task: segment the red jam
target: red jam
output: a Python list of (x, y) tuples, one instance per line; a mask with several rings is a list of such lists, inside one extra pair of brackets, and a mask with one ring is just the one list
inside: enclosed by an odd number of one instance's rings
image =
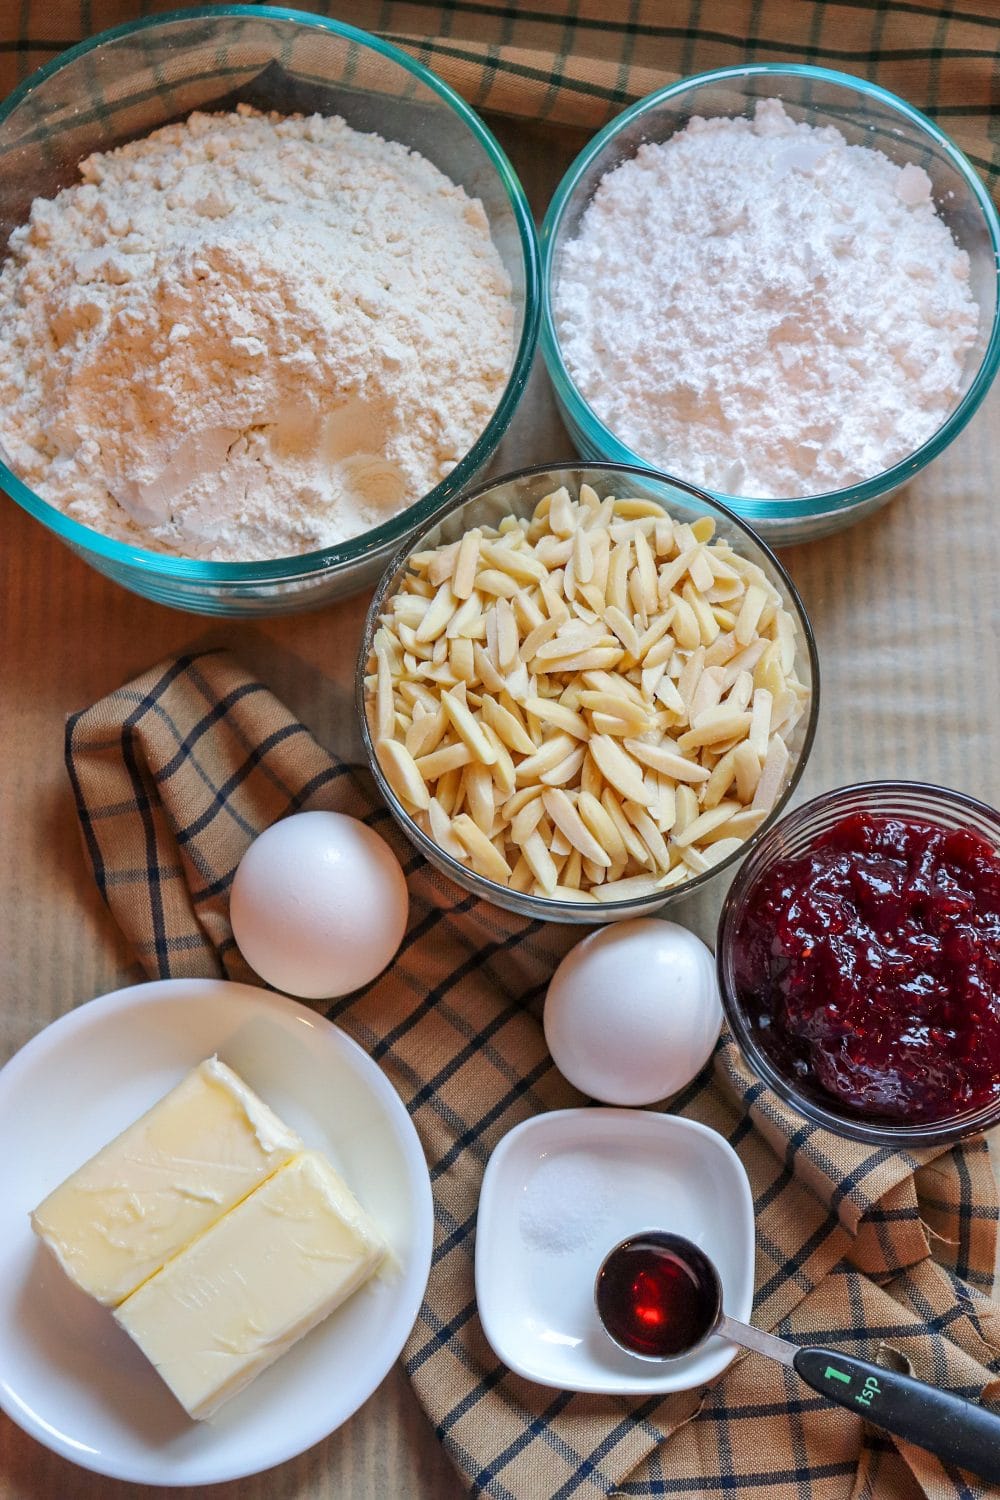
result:
[(752, 890), (734, 941), (734, 965), (738, 994), (759, 1046), (780, 1070), (822, 1102), (823, 1091), (845, 1109), (863, 1116), (928, 1123), (982, 1108), (1000, 1097), (1000, 857), (984, 839), (969, 830), (953, 831), (918, 821), (858, 813), (844, 819), (818, 837), (804, 854), (778, 863)]

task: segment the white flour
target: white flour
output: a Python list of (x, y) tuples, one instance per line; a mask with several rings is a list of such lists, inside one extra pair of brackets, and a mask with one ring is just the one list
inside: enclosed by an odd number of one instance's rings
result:
[(356, 535), (418, 499), (450, 470), (482, 432), (500, 396), (512, 358), (512, 310), (508, 281), (481, 206), (424, 159), (397, 143), (357, 133), (338, 118), (278, 118), (243, 110), (231, 115), (200, 115), (82, 164), (84, 183), (33, 204), (29, 224), (14, 232), (0, 280), (0, 442), (13, 468), (47, 501), (100, 532), (157, 550), (213, 560), (247, 560), (297, 554)]
[(959, 398), (964, 357), (975, 337), (978, 312), (970, 291), (968, 260), (935, 212), (927, 175), (914, 164), (899, 168), (879, 151), (847, 145), (839, 130), (793, 123), (778, 100), (760, 102), (754, 119), (696, 119), (666, 143), (641, 146), (635, 158), (604, 176), (561, 263), (555, 311), (567, 369), (597, 414), (626, 445), (650, 462), (711, 489), (748, 496), (783, 497), (821, 493), (880, 473), (932, 435)]

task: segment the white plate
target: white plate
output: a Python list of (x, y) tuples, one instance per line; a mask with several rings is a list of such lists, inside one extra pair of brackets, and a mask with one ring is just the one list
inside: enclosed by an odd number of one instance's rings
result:
[(603, 1258), (619, 1241), (640, 1230), (661, 1229), (688, 1237), (712, 1258), (722, 1281), (725, 1310), (735, 1318), (748, 1321), (752, 1307), (755, 1247), (753, 1202), (744, 1167), (726, 1140), (707, 1126), (667, 1114), (612, 1108), (589, 1108), (552, 1112), (526, 1121), (506, 1135), (491, 1155), (483, 1180), (476, 1231), (476, 1289), (480, 1317), (487, 1338), (498, 1357), (515, 1372), (542, 1385), (567, 1390), (619, 1395), (649, 1395), (693, 1388), (719, 1376), (739, 1351), (718, 1336), (685, 1357), (658, 1365), (630, 1357), (605, 1335), (594, 1306), (594, 1282)]
[[(401, 1100), (374, 1062), (330, 1022), (296, 1002), (253, 987), (217, 981), (174, 980), (144, 984), (101, 997), (62, 1017), (29, 1042), (0, 1073), (0, 1135), (6, 1155), (0, 1209), (0, 1404), (17, 1423), (44, 1444), (82, 1466), (116, 1478), (159, 1485), (205, 1485), (258, 1472), (296, 1455), (342, 1424), (379, 1385), (403, 1347), (420, 1307), (430, 1267), (434, 1211), (423, 1150)], [(235, 1069), (309, 1145), (328, 1154), (382, 1230), (398, 1262), (398, 1272), (376, 1277), (208, 1422), (193, 1423), (109, 1312), (76, 1289), (30, 1230), (28, 1213), (46, 1194), (214, 1051)]]

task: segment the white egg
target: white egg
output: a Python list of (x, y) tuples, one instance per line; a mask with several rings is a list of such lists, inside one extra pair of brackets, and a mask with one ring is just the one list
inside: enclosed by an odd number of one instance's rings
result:
[(360, 821), (335, 812), (317, 811), (292, 815), (271, 826), (254, 841), (241, 860), (231, 888), (230, 917), (236, 942), (250, 966), (272, 986), (289, 994), (312, 999), (345, 995), (374, 979), (390, 962), (403, 939), (408, 917), (408, 890), (400, 864), (384, 841)]
[(706, 1064), (721, 1030), (722, 1013), (713, 954), (697, 936), (676, 924), (648, 917), (609, 925), (587, 936), (565, 956), (551, 979), (544, 1007), (545, 1038), (556, 1066), (575, 1087), (594, 1099), (618, 1106), (639, 1106), (659, 1101), (682, 1090)]

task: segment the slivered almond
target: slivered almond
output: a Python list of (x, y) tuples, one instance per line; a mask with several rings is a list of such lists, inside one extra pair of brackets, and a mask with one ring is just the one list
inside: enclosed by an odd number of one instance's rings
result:
[(518, 785), (530, 784), (539, 780), (542, 775), (564, 760), (573, 750), (578, 742), (572, 737), (561, 731), (548, 740), (531, 756), (521, 761), (516, 768)]
[(470, 596), (474, 587), (480, 547), (481, 533), (478, 528), (472, 528), (463, 535), (457, 550), (451, 584), (452, 592), (456, 599), (465, 600)]
[(674, 834), (673, 841), (676, 846), (685, 847), (697, 843), (713, 830), (728, 822), (734, 812), (738, 810), (739, 804), (734, 801), (723, 801), (716, 806), (702, 813), (694, 819), (679, 833)]
[(456, 638), (448, 644), (448, 661), (451, 669), (456, 678), (467, 683), (475, 682), (475, 670), (473, 642), (465, 638)]
[(672, 627), (677, 644), (686, 649), (693, 649), (702, 643), (701, 629), (697, 616), (688, 601), (674, 594), (670, 596), (674, 611)]
[(496, 753), (483, 734), (471, 711), (459, 698), (454, 690), (443, 694), (442, 705), (455, 730), (472, 752), (475, 758), (487, 766), (492, 765), (496, 758)]
[(526, 839), (536, 828), (545, 811), (541, 795), (536, 795), (533, 788), (533, 794), (530, 801), (526, 802), (512, 818), (510, 824), (510, 834), (515, 843), (523, 845)]
[(699, 546), (693, 550), (688, 567), (689, 576), (695, 588), (703, 595), (713, 588), (716, 577), (707, 559), (705, 547)]
[(430, 799), (428, 790), (413, 758), (402, 744), (394, 740), (381, 739), (376, 742), (376, 754), (387, 781), (400, 800), (419, 810), (427, 810)]
[(506, 690), (506, 680), (499, 672), (486, 651), (478, 642), (474, 642), (473, 647), (474, 664), (480, 680), (490, 693), (499, 694)]
[(779, 735), (775, 735), (770, 739), (766, 758), (762, 767), (761, 775), (752, 804), (752, 809), (768, 811), (772, 808), (784, 781), (790, 757), (787, 747)]
[(660, 888), (658, 880), (651, 876), (634, 876), (614, 881), (609, 881), (594, 889), (593, 894), (599, 902), (607, 902), (633, 899), (643, 896), (656, 897)]
[(686, 706), (676, 686), (668, 676), (664, 676), (660, 680), (655, 690), (655, 697), (660, 702), (673, 714), (686, 714)]
[(578, 744), (566, 757), (547, 770), (542, 773), (539, 779), (542, 784), (548, 786), (562, 786), (572, 782), (580, 771), (587, 752), (583, 745)]
[[(460, 546), (459, 542), (442, 545), (428, 554), (420, 554), (421, 558), (426, 558), (426, 569), (429, 582), (436, 588), (449, 579), (452, 573), (456, 556)], [(416, 557), (410, 561), (416, 563)]]
[(701, 643), (707, 646), (712, 643), (721, 632), (720, 626), (709, 604), (689, 580), (682, 588), (682, 599), (688, 606), (697, 621)]
[(767, 602), (767, 594), (764, 588), (756, 584), (751, 584), (747, 589), (735, 626), (735, 637), (738, 645), (742, 647), (748, 646), (755, 634), (763, 610)]
[(564, 790), (553, 788), (542, 793), (542, 800), (549, 817), (579, 853), (594, 863), (605, 867), (611, 865), (611, 859), (586, 826)]
[(736, 777), (737, 797), (744, 805), (751, 802), (760, 778), (761, 770), (761, 763), (752, 741), (748, 738), (733, 751)]
[(416, 642), (423, 644), (431, 643), (444, 632), (457, 607), (457, 601), (450, 587), (450, 583), (446, 581), (439, 588), (415, 632)]
[(625, 798), (647, 806), (652, 799), (647, 791), (641, 772), (635, 761), (616, 740), (606, 735), (596, 735), (590, 740), (589, 751), (607, 781)]
[(523, 703), (524, 710), (543, 722), (548, 723), (580, 740), (587, 741), (590, 737), (590, 730), (584, 717), (555, 700), (529, 696)]
[(438, 708), (436, 712), (426, 712), (421, 719), (414, 719), (406, 733), (404, 742), (407, 750), (416, 759), (431, 752), (438, 746), (446, 731), (447, 719), (443, 709)]
[(520, 651), (521, 658), (526, 662), (531, 661), (540, 647), (551, 640), (555, 636), (560, 624), (558, 619), (549, 618), (544, 620), (531, 630), (521, 642)]
[(626, 802), (623, 806), (624, 813), (644, 843), (657, 867), (664, 872), (670, 867), (670, 857), (666, 842), (653, 820), (645, 809), (632, 802)]
[(766, 689), (758, 687), (753, 696), (751, 718), (747, 739), (759, 761), (763, 763), (767, 755), (773, 702), (772, 694)]
[(473, 752), (464, 742), (456, 742), (437, 749), (415, 760), (416, 767), (424, 781), (436, 781), (451, 771), (460, 769), (471, 763), (474, 759)]
[(706, 768), (684, 756), (672, 742), (669, 748), (662, 744), (652, 744), (637, 740), (626, 740), (625, 747), (634, 758), (658, 772), (676, 781), (696, 784), (708, 780), (710, 773)]
[(658, 607), (657, 574), (654, 558), (648, 542), (644, 534), (640, 531), (636, 535), (634, 542), (636, 560), (641, 596), (641, 607), (648, 616), (654, 615)]
[(513, 609), (508, 599), (498, 599), (494, 612), (496, 623), (497, 664), (501, 672), (506, 673), (513, 669), (519, 659), (519, 639), (516, 621)]
[(551, 893), (558, 882), (558, 872), (550, 854), (538, 831), (532, 831), (521, 846), (524, 857), (538, 882), (547, 893)]
[(624, 863), (627, 857), (626, 846), (613, 820), (599, 800), (592, 794), (586, 791), (580, 791), (577, 802), (577, 810), (581, 819), (598, 844), (609, 856), (608, 865), (619, 859)]
[(574, 570), (574, 577), (577, 583), (582, 584), (589, 583), (593, 577), (593, 554), (587, 531), (579, 529), (574, 533), (572, 558)]
[[(723, 689), (724, 673), (720, 667), (706, 667), (699, 676), (697, 686), (690, 702), (690, 716), (692, 724), (708, 709), (719, 703)], [(733, 707), (734, 711), (739, 711), (739, 705), (726, 705)]]
[(698, 815), (699, 807), (696, 794), (691, 786), (682, 784), (676, 788), (676, 815), (673, 833), (674, 839), (688, 827)]
[(511, 874), (510, 866), (470, 816), (462, 813), (452, 819), (452, 830), (465, 847), (474, 868), (486, 878), (504, 884)]
[(620, 641), (630, 655), (639, 660), (641, 654), (638, 634), (633, 623), (622, 610), (614, 605), (608, 605), (603, 612), (604, 620)]
[(580, 704), (582, 708), (612, 716), (631, 726), (630, 733), (635, 734), (643, 732), (647, 726), (648, 716), (646, 709), (623, 694), (590, 689), (580, 693)]
[(547, 578), (547, 568), (528, 551), (485, 541), (480, 543), (479, 551), (482, 559), (494, 569), (523, 583), (541, 582)]
[(582, 674), (586, 687), (615, 694), (621, 693), (632, 699), (637, 704), (645, 710), (645, 706), (640, 689), (625, 677), (600, 670), (588, 670)]
[(682, 754), (692, 749), (720, 742), (735, 737), (743, 737), (749, 728), (752, 716), (745, 712), (735, 712), (722, 704), (703, 712), (689, 730), (680, 736), (677, 742)]
[(434, 841), (448, 854), (463, 862), (467, 860), (467, 850), (452, 830), (451, 821), (436, 797), (431, 797), (428, 808), (429, 832)]
[[(744, 711), (750, 706), (754, 690), (752, 674), (748, 671), (740, 671), (730, 685), (725, 697), (726, 704), (740, 711)], [(724, 675), (724, 684), (729, 681), (729, 675), (727, 671)]]
[(376, 653), (377, 663), (376, 712), (375, 717), (377, 739), (391, 739), (395, 731), (395, 710), (391, 664), (388, 651), (384, 649)]
[(490, 838), (492, 831), (495, 809), (492, 779), (489, 768), (475, 761), (467, 766), (464, 773), (465, 803), (476, 825)]
[(496, 754), (496, 759), (488, 769), (499, 799), (504, 800), (515, 792), (516, 786), (516, 773), (513, 760), (509, 751), (491, 724), (483, 723), (483, 732)]
[(674, 785), (666, 776), (653, 772), (656, 791), (655, 801), (651, 806), (651, 812), (661, 833), (669, 833), (676, 822), (676, 798)]
[(482, 601), (474, 590), (458, 607), (447, 626), (445, 634), (450, 640), (461, 636), (476, 640), (485, 638), (485, 623), (482, 613)]
[(482, 702), (483, 717), (494, 729), (501, 740), (512, 750), (523, 755), (533, 755), (536, 747), (521, 720), (510, 710), (499, 703), (491, 695), (484, 695)]
[(575, 527), (571, 500), (567, 489), (564, 485), (551, 496), (548, 514), (549, 527), (554, 535), (563, 538), (571, 537)]
[(652, 857), (628, 820), (613, 790), (609, 787), (605, 787), (600, 803), (611, 819), (628, 855), (642, 868), (652, 867)]
[(509, 598), (516, 594), (522, 586), (521, 582), (507, 573), (495, 568), (479, 570), (476, 580), (476, 587), (479, 592), (498, 597)]
[(736, 778), (736, 749), (731, 749), (720, 757), (713, 768), (708, 781), (705, 785), (702, 797), (702, 807), (708, 809), (716, 807), (729, 790)]
[(573, 656), (560, 657), (557, 661), (542, 661), (536, 656), (534, 663), (537, 670), (547, 673), (574, 673), (597, 669), (606, 669), (616, 666), (622, 659), (624, 653), (620, 647), (610, 647), (594, 646)]

